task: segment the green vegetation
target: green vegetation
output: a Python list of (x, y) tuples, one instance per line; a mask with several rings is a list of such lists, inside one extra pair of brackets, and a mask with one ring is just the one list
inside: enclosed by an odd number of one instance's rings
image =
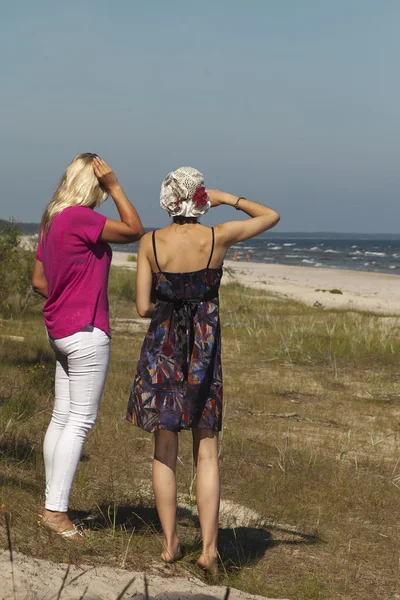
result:
[[(109, 284), (110, 296), (114, 301), (126, 300), (133, 304), (135, 302), (136, 294), (136, 273), (130, 270), (121, 268), (120, 269), (112, 268), (110, 274)], [(113, 304), (111, 304), (112, 315), (115, 309)], [(133, 311), (133, 305), (128, 307)]]
[(137, 262), (137, 258), (136, 255), (128, 254), (127, 259), (128, 262), (131, 262), (136, 263)]
[(29, 244), (21, 245), (21, 233), (19, 227), (12, 221), (0, 221), (0, 314), (5, 315), (21, 315), (28, 307), (38, 303), (39, 299), (37, 295), (32, 292), (31, 281), (32, 271), (35, 258), (35, 254), (33, 247), (29, 247)]
[[(400, 318), (353, 312), (323, 311), (231, 283), (221, 288), (225, 390), (224, 429), (221, 436), (222, 507), (231, 506), (230, 513), (221, 514), (220, 547), (222, 562), (220, 582), (265, 596), (303, 600), (365, 600), (369, 598), (394, 598), (399, 593), (398, 558), (400, 551), (398, 516), (400, 476), (399, 458), (399, 380)], [(147, 321), (139, 320), (134, 308), (134, 273), (113, 268), (110, 279), (110, 298), (113, 334), (111, 366), (98, 422), (87, 440), (71, 498), (71, 505), (93, 530), (85, 547), (49, 538), (36, 524), (43, 500), (44, 477), (42, 442), (52, 409), (54, 358), (47, 344), (40, 310), (29, 307), (22, 316), (3, 321), (0, 330), (0, 503), (10, 515), (13, 549), (49, 559), (146, 570), (160, 559), (161, 535), (151, 491), (152, 438), (124, 421), (125, 410)], [(199, 531), (194, 506), (190, 433), (181, 433), (178, 477), (180, 510), (177, 527), (186, 549), (185, 559), (165, 572), (169, 575), (191, 573), (201, 576), (194, 563), (199, 553)], [(1, 336), (24, 336), (24, 344)], [(0, 528), (1, 543), (6, 546), (6, 532)]]

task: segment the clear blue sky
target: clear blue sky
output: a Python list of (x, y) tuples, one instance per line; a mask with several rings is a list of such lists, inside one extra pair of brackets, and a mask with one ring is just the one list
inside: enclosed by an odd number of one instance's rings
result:
[[(0, 218), (14, 216), (22, 221), (38, 221), (67, 163), (79, 152), (97, 152), (112, 165), (147, 227), (167, 224), (167, 215), (158, 207), (160, 182), (168, 172), (182, 165), (191, 165), (205, 173), (207, 185), (267, 203), (282, 213), (281, 231), (314, 231), (397, 232), (400, 219), (399, 119), (400, 113), (400, 2), (393, 0), (120, 0), (72, 0), (65, 2), (21, 0), (2, 4), (0, 28), (1, 65), (0, 126), (1, 193)], [(237, 216), (227, 209), (218, 208), (207, 218), (209, 223)], [(110, 199), (102, 211), (111, 217), (116, 213)]]

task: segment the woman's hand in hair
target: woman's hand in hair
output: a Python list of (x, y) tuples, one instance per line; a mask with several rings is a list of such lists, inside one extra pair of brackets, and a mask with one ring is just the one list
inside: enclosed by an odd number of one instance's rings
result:
[(104, 188), (111, 194), (111, 190), (120, 185), (114, 172), (110, 166), (103, 160), (99, 157), (95, 157), (93, 160), (93, 166), (94, 172), (99, 181)]

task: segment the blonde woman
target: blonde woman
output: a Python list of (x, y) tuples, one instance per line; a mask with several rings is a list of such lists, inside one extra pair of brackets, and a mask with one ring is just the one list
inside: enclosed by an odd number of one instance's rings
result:
[[(66, 170), (42, 218), (32, 281), (33, 288), (46, 299), (43, 311), (50, 344), (56, 354), (55, 406), (44, 442), (44, 456), (46, 476), (46, 498), (42, 521), (48, 529), (66, 538), (82, 535), (68, 517), (69, 497), (85, 438), (95, 422), (106, 380), (110, 353), (110, 337), (107, 286), (112, 253), (109, 243), (126, 243), (138, 240), (144, 232), (139, 216), (125, 194), (111, 168), (95, 154), (86, 153), (76, 156)], [(94, 211), (109, 195), (113, 198), (120, 216), (120, 221), (108, 219)]]
[[(194, 462), (197, 470), (196, 485), (196, 497), (202, 535), (202, 553), (198, 562), (199, 566), (211, 574), (215, 574), (217, 562), (217, 540), (220, 493), (218, 455), (218, 434), (222, 425), (222, 402), (223, 390), (221, 356), (221, 336), (219, 312), (219, 289), (224, 258), (230, 246), (260, 234), (277, 224), (280, 215), (272, 209), (241, 197), (205, 188), (203, 174), (190, 167), (183, 167), (167, 175), (162, 184), (160, 203), (172, 218), (171, 224), (155, 232), (146, 234), (141, 240), (138, 257), (136, 306), (140, 317), (152, 317), (149, 329), (144, 341), (128, 406), (127, 417), (132, 423), (155, 435), (155, 449), (153, 465), (153, 489), (164, 536), (164, 550), (161, 558), (168, 563), (178, 560), (182, 555), (176, 529), (176, 466), (178, 451), (178, 432), (184, 429), (192, 429)], [(252, 217), (246, 220), (233, 220), (211, 228), (203, 225), (197, 220), (211, 208), (220, 205), (235, 208)]]

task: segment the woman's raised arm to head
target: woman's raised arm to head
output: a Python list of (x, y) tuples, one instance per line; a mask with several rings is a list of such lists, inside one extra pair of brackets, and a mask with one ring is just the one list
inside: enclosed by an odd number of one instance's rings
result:
[(252, 218), (247, 220), (233, 221), (226, 222), (218, 226), (218, 236), (220, 243), (227, 247), (231, 246), (238, 242), (243, 241), (256, 236), (265, 231), (275, 226), (280, 221), (280, 215), (274, 210), (264, 205), (250, 200), (217, 190), (209, 190), (209, 194), (212, 207), (223, 205), (238, 208)]
[(120, 184), (115, 174), (106, 162), (98, 157), (93, 158), (93, 168), (96, 176), (101, 184), (111, 196), (115, 203), (120, 216), (120, 221), (111, 219), (107, 219), (98, 241), (113, 243), (128, 243), (136, 241), (141, 238), (144, 233), (144, 229), (139, 216), (137, 212), (127, 197)]

